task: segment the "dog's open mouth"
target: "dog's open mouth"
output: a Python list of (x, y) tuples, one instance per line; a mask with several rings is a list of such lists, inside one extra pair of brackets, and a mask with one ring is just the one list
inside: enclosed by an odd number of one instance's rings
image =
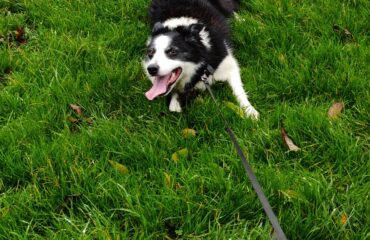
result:
[(172, 85), (177, 81), (180, 76), (182, 72), (182, 68), (176, 68), (170, 73), (166, 75), (162, 76), (156, 76), (152, 87), (149, 91), (146, 92), (146, 97), (150, 100), (152, 100), (157, 97), (166, 94)]

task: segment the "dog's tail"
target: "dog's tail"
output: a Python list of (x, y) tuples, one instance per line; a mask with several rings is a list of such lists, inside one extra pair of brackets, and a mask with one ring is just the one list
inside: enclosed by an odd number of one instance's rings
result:
[(240, 0), (208, 0), (211, 4), (227, 17), (229, 17), (238, 9), (240, 2)]

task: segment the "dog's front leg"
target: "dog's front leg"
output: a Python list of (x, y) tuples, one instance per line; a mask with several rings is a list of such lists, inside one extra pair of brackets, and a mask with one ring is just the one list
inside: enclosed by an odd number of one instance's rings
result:
[(218, 80), (227, 80), (232, 90), (234, 95), (239, 103), (241, 108), (243, 108), (246, 116), (252, 118), (257, 119), (259, 118), (259, 114), (256, 110), (251, 104), (248, 99), (248, 97), (243, 87), (243, 84), (241, 80), (240, 74), (240, 70), (237, 62), (230, 52), (221, 63), (215, 72), (214, 77)]
[(181, 103), (180, 105), (179, 98), (179, 94), (177, 93), (173, 93), (171, 97), (169, 108), (170, 111), (173, 112), (182, 112)]

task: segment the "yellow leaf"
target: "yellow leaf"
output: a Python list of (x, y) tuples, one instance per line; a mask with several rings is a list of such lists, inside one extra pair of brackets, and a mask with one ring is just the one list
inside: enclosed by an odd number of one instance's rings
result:
[(233, 103), (228, 101), (224, 101), (224, 103), (228, 108), (232, 110), (242, 118), (246, 118), (245, 117), (243, 109)]
[(177, 162), (181, 159), (183, 159), (187, 157), (188, 155), (188, 149), (186, 148), (184, 148), (172, 154), (171, 159), (172, 161)]
[(165, 185), (168, 187), (172, 186), (171, 185), (171, 177), (168, 173), (164, 172), (165, 178)]
[(340, 113), (341, 113), (344, 108), (344, 103), (342, 102), (337, 102), (333, 104), (328, 111), (328, 117), (333, 120), (337, 118)]
[(288, 190), (281, 191), (286, 197), (291, 198), (298, 198), (299, 194), (298, 196), (298, 193), (293, 190), (287, 189)]
[(347, 215), (345, 214), (347, 213), (343, 213), (341, 216), (341, 224), (344, 225), (347, 223), (348, 219)]
[(70, 117), (67, 118), (67, 121), (73, 124), (77, 124), (79, 121), (79, 120), (75, 118), (70, 116)]
[(182, 134), (184, 138), (186, 138), (195, 137), (196, 135), (196, 131), (194, 129), (186, 128), (182, 130)]
[(281, 53), (281, 54), (278, 55), (278, 59), (279, 63), (284, 65), (285, 63), (286, 65), (287, 59), (286, 61), (286, 56), (285, 55)]
[(123, 174), (127, 174), (129, 172), (127, 167), (126, 166), (114, 161), (110, 160), (109, 161), (109, 162), (112, 166), (114, 168), (118, 171)]

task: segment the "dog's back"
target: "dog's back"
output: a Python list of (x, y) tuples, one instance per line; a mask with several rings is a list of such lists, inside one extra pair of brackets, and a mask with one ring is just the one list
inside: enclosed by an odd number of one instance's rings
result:
[(150, 22), (152, 27), (156, 22), (163, 22), (169, 18), (192, 17), (200, 20), (207, 25), (217, 24), (218, 22), (223, 21), (233, 13), (237, 8), (239, 4), (239, 0), (152, 0), (151, 5), (149, 11)]

